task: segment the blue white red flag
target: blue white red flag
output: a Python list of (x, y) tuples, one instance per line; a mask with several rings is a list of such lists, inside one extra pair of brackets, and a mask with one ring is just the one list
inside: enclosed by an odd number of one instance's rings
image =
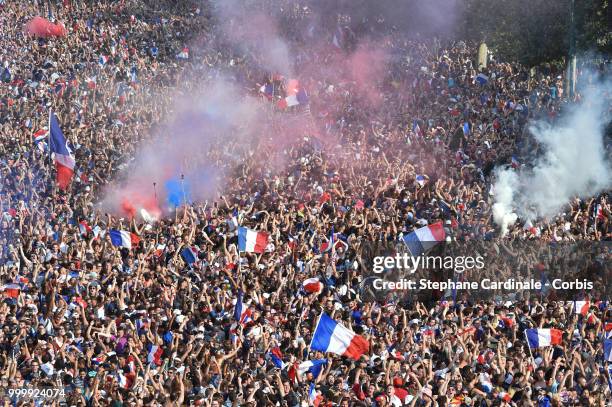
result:
[(312, 373), (315, 378), (318, 377), (324, 365), (328, 363), (328, 359), (321, 359), (317, 360), (310, 360), (303, 362), (298, 365), (298, 369), (299, 374), (303, 374), (307, 372)]
[(554, 328), (548, 329), (526, 329), (525, 334), (530, 348), (535, 348), (561, 344), (562, 340), (562, 331)]
[(239, 324), (244, 325), (252, 320), (251, 316), (252, 312), (247, 304), (243, 302), (243, 292), (239, 291), (237, 300), (235, 305), (234, 314), (234, 318)]
[(161, 358), (163, 354), (163, 350), (160, 346), (149, 344), (148, 349), (147, 362), (155, 364), (157, 366), (161, 366), (162, 362), (161, 363)]
[(320, 404), (322, 400), (322, 396), (320, 392), (316, 390), (315, 385), (315, 383), (311, 383), (309, 389), (309, 406), (311, 406), (318, 407)]
[(403, 237), (404, 242), (413, 256), (418, 256), (426, 252), (439, 243), (445, 240), (445, 233), (443, 224), (440, 222), (420, 228)]
[(413, 126), (412, 130), (415, 135), (422, 135), (422, 132), (419, 125), (417, 120), (415, 118), (413, 121)]
[(50, 112), (49, 124), (50, 134), (50, 151), (53, 155), (57, 174), (57, 182), (60, 189), (65, 190), (67, 189), (74, 173), (75, 159), (65, 137), (64, 136), (57, 119), (54, 113)]
[(283, 362), (282, 357), (283, 357), (279, 347), (274, 347), (269, 354), (270, 359), (274, 365), (280, 369), (285, 369), (283, 368), (287, 365)]
[(267, 83), (263, 85), (262, 85), (259, 90), (262, 93), (269, 99), (271, 99), (273, 96), (274, 92), (274, 88), (272, 83)]
[(248, 252), (263, 253), (268, 243), (268, 233), (261, 231), (257, 231), (243, 227), (238, 227), (238, 243), (239, 251)]
[(195, 263), (198, 259), (198, 252), (197, 248), (193, 247), (185, 247), (181, 252), (181, 256), (185, 262), (189, 265), (191, 265)]
[(134, 246), (138, 245), (140, 238), (135, 234), (128, 231), (119, 230), (111, 229), (109, 232), (111, 242), (114, 246), (121, 247), (125, 247), (130, 249)]
[(186, 60), (189, 59), (189, 49), (188, 47), (184, 47), (180, 53), (177, 56), (178, 59)]
[(79, 222), (79, 227), (80, 233), (82, 236), (86, 236), (93, 231), (92, 230), (92, 229), (85, 220)]
[(513, 155), (511, 159), (511, 166), (516, 169), (520, 167), (520, 163), (517, 158), (517, 157)]
[(307, 104), (309, 100), (306, 91), (303, 89), (298, 89), (297, 93), (289, 95), (283, 99), (278, 102), (278, 107), (282, 109), (286, 109), (286, 108), (299, 105), (303, 105)]
[(314, 333), (311, 344), (310, 349), (338, 354), (357, 360), (364, 354), (368, 352), (369, 348), (369, 344), (367, 340), (334, 320), (324, 312), (320, 318)]

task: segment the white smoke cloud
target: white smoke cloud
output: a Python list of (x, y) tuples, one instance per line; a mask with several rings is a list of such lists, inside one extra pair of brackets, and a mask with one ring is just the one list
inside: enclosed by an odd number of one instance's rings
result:
[(492, 208), (494, 220), (501, 228), (502, 235), (506, 234), (509, 226), (515, 223), (517, 219), (517, 215), (513, 211), (514, 194), (518, 187), (519, 183), (519, 178), (516, 172), (504, 168), (499, 170), (496, 173), (495, 194), (496, 201)]
[(608, 96), (612, 87), (610, 81), (586, 92), (582, 102), (573, 108), (556, 126), (545, 122), (537, 122), (531, 125), (529, 129), (535, 140), (539, 143), (541, 151), (532, 166), (525, 166), (519, 172), (506, 167), (495, 169), (496, 181), (494, 185), (495, 201), (493, 208), (494, 221), (500, 226), (503, 235), (519, 216), (526, 221), (542, 218), (547, 219), (555, 215), (575, 197), (587, 198), (612, 187), (612, 166), (606, 158), (604, 139), (605, 118), (610, 106)]

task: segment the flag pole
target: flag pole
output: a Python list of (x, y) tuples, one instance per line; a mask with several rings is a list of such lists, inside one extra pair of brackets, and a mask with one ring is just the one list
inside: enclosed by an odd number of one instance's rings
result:
[(153, 182), (154, 196), (156, 203), (156, 205), (159, 205), (156, 189), (156, 182)]
[(51, 122), (52, 112), (52, 108), (49, 109), (48, 129), (48, 133), (49, 151), (49, 163), (51, 163), (52, 148), (51, 147), (52, 142), (51, 133)]
[(181, 186), (183, 197), (183, 203), (185, 206), (186, 208), (187, 204), (186, 199), (186, 195), (184, 185), (184, 175), (185, 174), (181, 173)]
[(314, 340), (314, 337), (320, 323), (322, 316), (325, 311), (323, 309), (319, 317), (315, 326), (315, 328), (312, 334), (312, 336), (310, 344), (308, 346), (308, 354), (310, 353), (312, 344)]
[(241, 264), (241, 252), (239, 247), (237, 247), (238, 257), (237, 273), (238, 277), (239, 284), (242, 284)]
[(524, 330), (524, 334), (527, 344), (529, 351), (530, 356), (532, 361), (532, 367), (534, 368), (536, 367), (535, 360), (534, 360), (530, 345), (529, 344), (529, 340), (527, 336), (526, 330)]

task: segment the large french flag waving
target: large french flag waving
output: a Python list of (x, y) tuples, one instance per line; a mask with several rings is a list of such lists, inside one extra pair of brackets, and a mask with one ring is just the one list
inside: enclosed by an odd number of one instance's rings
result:
[(557, 329), (552, 328), (550, 329), (527, 329), (525, 332), (528, 342), (530, 348), (534, 348), (543, 347), (554, 345), (558, 345), (562, 343), (562, 331)]
[(426, 252), (439, 243), (445, 240), (445, 233), (444, 228), (441, 222), (437, 223), (420, 228), (403, 237), (404, 242), (413, 256), (418, 256)]
[(138, 245), (140, 238), (135, 234), (128, 231), (119, 230), (111, 229), (109, 232), (111, 242), (113, 246), (124, 247), (130, 249), (134, 246)]
[(311, 344), (310, 349), (338, 354), (357, 360), (362, 355), (368, 352), (369, 348), (369, 344), (367, 340), (361, 336), (356, 334), (349, 329), (338, 323), (325, 313), (322, 313), (314, 333)]
[(50, 112), (49, 123), (50, 145), (50, 152), (54, 154), (54, 159), (57, 175), (57, 182), (60, 189), (65, 190), (67, 189), (74, 173), (75, 159), (72, 152), (68, 146), (67, 141), (59, 125), (57, 118), (54, 113)]
[(268, 243), (268, 233), (261, 231), (257, 231), (243, 227), (238, 227), (238, 241), (239, 251), (248, 252), (263, 253)]

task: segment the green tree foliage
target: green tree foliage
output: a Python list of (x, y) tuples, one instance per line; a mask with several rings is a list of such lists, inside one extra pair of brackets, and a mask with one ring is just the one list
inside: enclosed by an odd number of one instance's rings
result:
[[(495, 53), (508, 60), (516, 60), (531, 66), (546, 62), (562, 59), (568, 55), (570, 35), (570, 0), (465, 0), (463, 36), (473, 40), (484, 40)], [(575, 17), (576, 49), (577, 53), (588, 52), (609, 53), (612, 45), (612, 36), (608, 28), (607, 9), (609, 0), (575, 0), (574, 19)]]

